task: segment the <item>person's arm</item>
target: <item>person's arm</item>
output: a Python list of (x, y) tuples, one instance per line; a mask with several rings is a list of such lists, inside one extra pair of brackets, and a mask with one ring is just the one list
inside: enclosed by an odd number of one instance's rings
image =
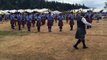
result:
[(82, 18), (82, 22), (86, 25), (92, 26), (91, 25), (91, 24), (87, 22), (85, 18)]

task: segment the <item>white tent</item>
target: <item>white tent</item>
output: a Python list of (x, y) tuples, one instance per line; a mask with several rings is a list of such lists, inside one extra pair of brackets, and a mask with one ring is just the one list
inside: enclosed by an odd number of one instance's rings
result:
[(25, 12), (23, 9), (19, 9), (18, 12), (22, 13)]
[(31, 9), (33, 10), (29, 9), (27, 9), (24, 11), (30, 12), (34, 12), (45, 13), (49, 12), (49, 9), (44, 8), (42, 9)]
[(74, 9), (69, 12), (78, 12), (80, 10), (78, 9)]
[(40, 10), (38, 9), (34, 9), (31, 11), (37, 12)]
[(4, 14), (2, 10), (0, 10), (0, 14)]
[(104, 9), (103, 12), (107, 12), (107, 9)]
[(62, 13), (62, 12), (55, 10), (57, 11), (52, 11), (52, 14), (58, 14)]
[(23, 11), (25, 11), (31, 13), (34, 11), (30, 9), (27, 9)]
[(10, 10), (2, 10), (3, 13), (7, 14), (9, 11)]
[(105, 10), (101, 8), (97, 8), (92, 11), (94, 12), (100, 12), (101, 10)]
[(83, 12), (86, 12), (90, 10), (91, 9), (82, 9)]
[(9, 10), (10, 13), (14, 13), (18, 11), (16, 10)]
[(44, 9), (40, 9), (36, 12), (44, 13), (45, 12), (49, 12), (49, 9), (43, 8)]
[(50, 12), (42, 12), (48, 14)]

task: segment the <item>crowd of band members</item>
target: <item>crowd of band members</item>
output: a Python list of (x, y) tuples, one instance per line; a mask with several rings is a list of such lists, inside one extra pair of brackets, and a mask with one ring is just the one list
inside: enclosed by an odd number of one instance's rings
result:
[[(65, 14), (53, 14), (53, 16), (50, 12), (47, 14), (45, 14), (41, 13), (43, 14), (39, 13), (30, 13), (26, 12), (22, 13), (17, 12), (17, 13), (6, 14), (2, 17), (4, 17), (4, 21), (5, 20), (9, 19), (10, 21), (11, 29), (15, 29), (16, 26), (18, 26), (18, 30), (21, 30), (21, 28), (25, 28), (25, 24), (27, 26), (27, 30), (30, 31), (31, 31), (31, 27), (35, 27), (35, 25), (36, 23), (37, 31), (40, 32), (41, 26), (45, 24), (46, 24), (46, 20), (47, 22), (48, 31), (51, 32), (52, 31), (52, 27), (55, 21), (56, 24), (57, 23), (58, 23), (59, 29), (59, 31), (62, 31), (63, 29), (63, 24), (64, 26), (63, 20), (66, 20), (66, 24), (67, 22), (70, 26), (70, 29), (72, 32), (74, 24), (74, 20), (78, 20), (80, 18), (80, 14), (83, 12), (79, 13), (81, 12), (78, 12), (75, 14), (72, 12)], [(91, 11), (87, 11), (85, 14), (85, 16), (86, 20), (90, 23), (92, 23), (93, 17), (93, 12)], [(87, 26), (87, 29), (91, 28), (91, 26)]]
[[(86, 13), (80, 12), (78, 12), (75, 14), (72, 12), (68, 14), (56, 14), (52, 15), (50, 12), (47, 14), (33, 13), (26, 13), (28, 12), (24, 13), (13, 13), (9, 15), (4, 15), (4, 20), (5, 20), (9, 19), (10, 21), (11, 29), (12, 29), (14, 30), (17, 25), (18, 27), (18, 29), (21, 30), (21, 28), (25, 28), (25, 24), (27, 27), (28, 31), (31, 31), (31, 27), (35, 27), (35, 24), (39, 33), (40, 32), (41, 26), (46, 24), (46, 20), (47, 21), (47, 25), (49, 33), (50, 32), (52, 32), (52, 27), (54, 23), (57, 23), (59, 27), (59, 31), (62, 31), (63, 29), (63, 24), (64, 26), (63, 20), (66, 20), (66, 24), (67, 22), (70, 26), (70, 29), (72, 32), (74, 24), (74, 20), (78, 21), (77, 22), (77, 30), (75, 36), (75, 37), (77, 40), (77, 42), (72, 46), (76, 49), (79, 49), (78, 46), (81, 42), (83, 44), (83, 48), (85, 49), (88, 48), (85, 42), (86, 28), (87, 26), (87, 30), (88, 29), (92, 28), (93, 16), (95, 16), (92, 11), (87, 11)], [(96, 18), (99, 20), (101, 17)], [(1, 20), (1, 16), (0, 18)]]

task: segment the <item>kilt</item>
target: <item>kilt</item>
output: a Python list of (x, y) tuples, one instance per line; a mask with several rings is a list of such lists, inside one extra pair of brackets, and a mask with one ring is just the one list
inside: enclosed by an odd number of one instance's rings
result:
[(27, 21), (27, 27), (31, 27), (31, 22), (29, 21)]
[(18, 25), (21, 25), (21, 21), (18, 21)]
[(42, 19), (42, 23), (45, 24), (45, 19)]
[(74, 21), (70, 21), (69, 23), (71, 25), (69, 26), (74, 25)]
[(57, 17), (53, 18), (56, 20), (57, 20)]
[(32, 20), (32, 24), (35, 24), (35, 20)]
[(63, 21), (59, 21), (58, 24), (58, 26), (63, 26)]
[(87, 19), (87, 22), (92, 23), (92, 19)]
[(75, 36), (76, 39), (84, 39), (86, 34), (86, 30), (82, 28), (78, 28)]
[(16, 26), (18, 21), (16, 19), (15, 18), (14, 23)]
[(36, 26), (41, 26), (41, 22), (39, 21), (38, 20)]
[(47, 22), (47, 26), (50, 26), (48, 27), (53, 26), (53, 21), (51, 20)]
[(5, 17), (4, 16), (4, 20), (7, 20), (9, 18)]
[(22, 20), (21, 23), (22, 21), (22, 25), (26, 24), (26, 21)]
[(57, 18), (55, 18), (55, 22), (57, 23)]
[(17, 23), (19, 21), (15, 19), (14, 22)]
[(12, 20), (11, 19), (10, 24), (14, 24), (14, 20)]

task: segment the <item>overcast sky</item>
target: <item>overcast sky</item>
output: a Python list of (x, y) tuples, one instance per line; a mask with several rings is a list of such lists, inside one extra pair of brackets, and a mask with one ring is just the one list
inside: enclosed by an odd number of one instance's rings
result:
[(90, 7), (103, 8), (105, 6), (105, 2), (107, 2), (107, 0), (47, 0), (50, 1), (55, 1), (62, 2), (69, 3), (73, 4), (71, 3), (76, 3), (83, 4), (83, 2), (86, 6)]

